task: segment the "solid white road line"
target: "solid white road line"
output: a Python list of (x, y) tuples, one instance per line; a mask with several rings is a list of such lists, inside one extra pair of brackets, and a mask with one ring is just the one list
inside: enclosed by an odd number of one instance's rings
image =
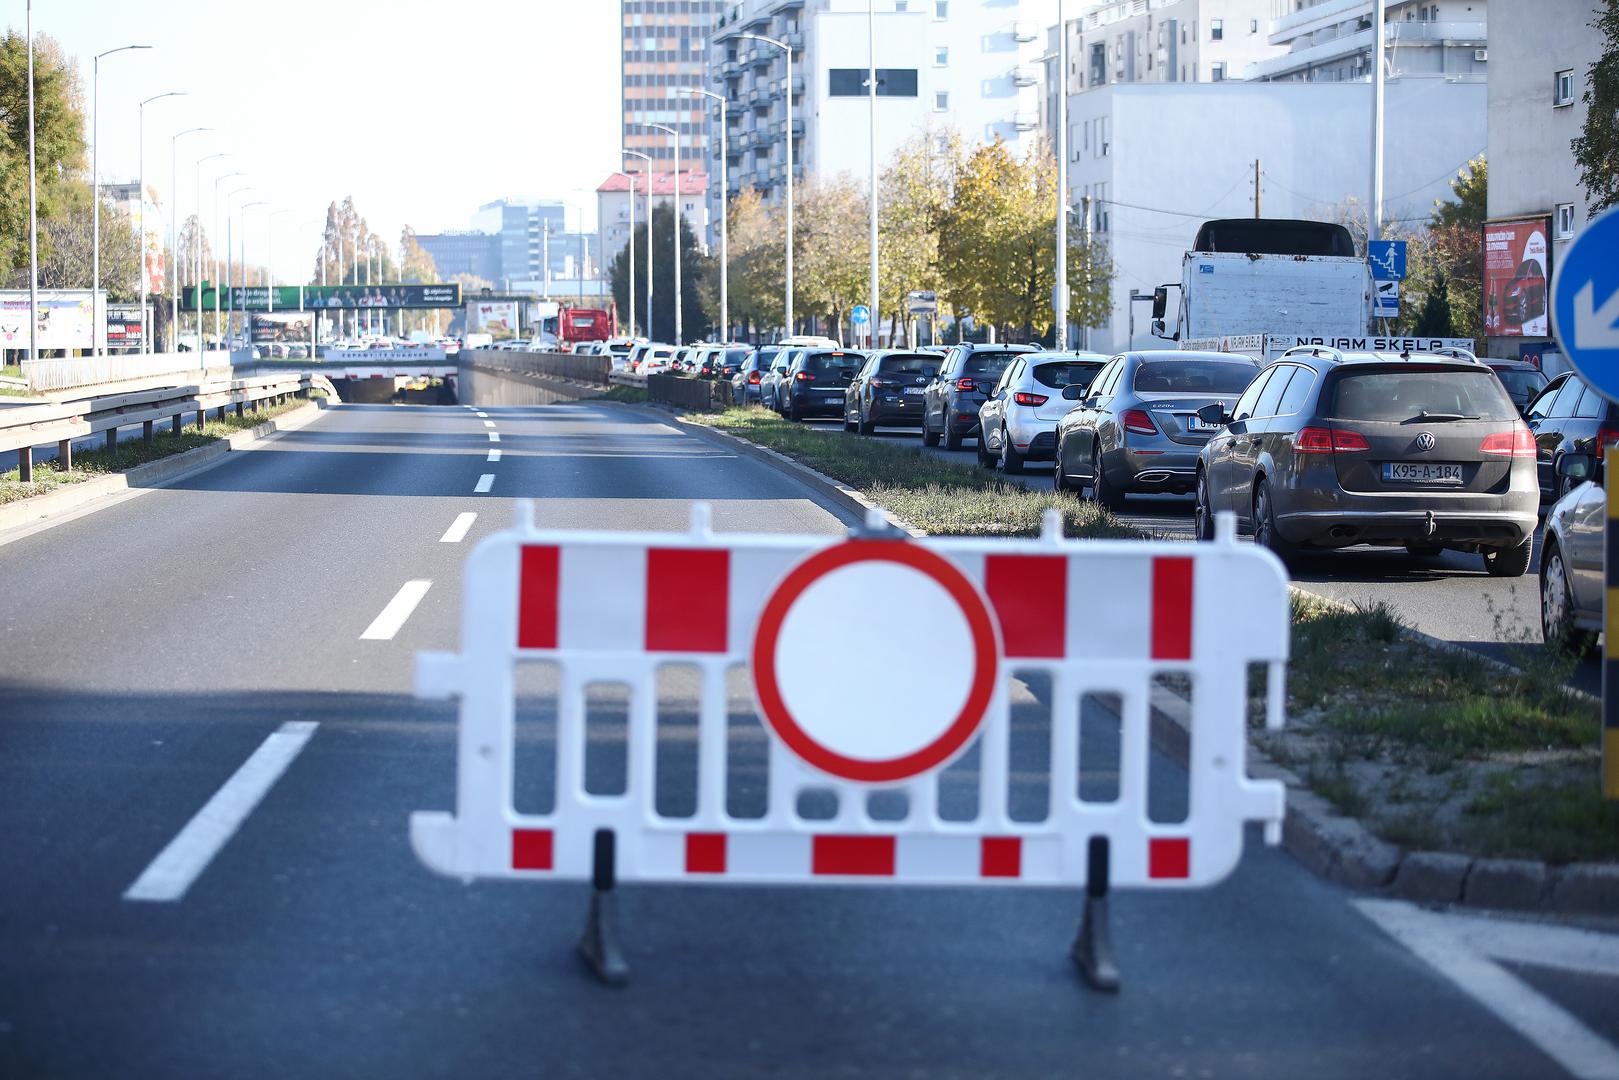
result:
[(488, 433), (489, 442), (496, 443), (501, 442), (499, 433), (492, 431)]
[(495, 478), (495, 474), (482, 474), (476, 484), (474, 491), (476, 493), (487, 493), (490, 491)]
[(487, 462), (500, 462), (502, 451), (498, 449), (492, 449), (488, 451)]
[(391, 640), (411, 615), (431, 586), (431, 580), (412, 580), (406, 582), (361, 635), (361, 640)]
[(487, 428), (493, 428), (496, 426), (494, 422), (490, 420), (484, 420), (483, 425)]
[(123, 894), (126, 900), (153, 901), (178, 901), (229, 840), (310, 739), (319, 724), (313, 721), (287, 721), (266, 739), (160, 853)]
[[(1454, 916), (1428, 911), (1401, 901), (1359, 900), (1354, 905), (1400, 943), (1580, 1080), (1619, 1080), (1619, 1050), (1565, 1010), (1496, 963), (1469, 941), (1475, 928), (1453, 923)], [(1515, 939), (1506, 951), (1516, 954), (1522, 942)], [(1525, 938), (1534, 932), (1526, 925), (1516, 935)], [(1566, 928), (1535, 927), (1542, 932), (1551, 928), (1569, 934)], [(1548, 964), (1546, 956), (1534, 963)], [(1563, 966), (1551, 959), (1551, 966)]]
[(462, 512), (454, 521), (441, 538), (440, 543), (458, 543), (464, 539), (478, 515), (474, 512)]

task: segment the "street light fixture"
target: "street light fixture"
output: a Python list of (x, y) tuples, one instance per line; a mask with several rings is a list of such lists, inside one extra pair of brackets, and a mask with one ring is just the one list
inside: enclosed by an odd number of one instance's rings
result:
[(673, 235), (674, 257), (674, 345), (679, 346), (683, 344), (681, 266), (680, 199), (680, 143), (677, 129), (666, 125), (638, 122), (632, 125), (662, 132), (671, 136), (674, 146), (674, 226)]
[(719, 103), (720, 111), (721, 209), (720, 234), (720, 271), (721, 341), (730, 341), (730, 324), (728, 314), (728, 180), (727, 146), (728, 100), (721, 94), (697, 88), (677, 88), (676, 92), (688, 96), (709, 98)]
[[(249, 175), (244, 170), (238, 170), (216, 178), (214, 183), (215, 197), (213, 204), (215, 229), (213, 269), (214, 293), (214, 329), (216, 338), (220, 338), (222, 347), (224, 342), (221, 336), (220, 265), (218, 244), (222, 235), (219, 228), (220, 184), (224, 180)], [(226, 254), (226, 263), (228, 267), (228, 248)], [(237, 189), (233, 189), (227, 195), (233, 194)], [(199, 299), (199, 318), (200, 316), (200, 297)]]
[(105, 335), (105, 315), (95, 310), (101, 287), (99, 236), (100, 203), (99, 178), (99, 63), (102, 58), (124, 51), (151, 49), (146, 45), (127, 45), (96, 54), (93, 59), (92, 96), (92, 175), (93, 210), (92, 255), (92, 311), (96, 320), (92, 351), (95, 356), (104, 355)]
[(138, 170), (140, 191), (139, 196), (137, 249), (139, 268), (139, 283), (141, 302), (141, 353), (149, 354), (151, 350), (150, 321), (147, 309), (147, 278), (145, 261), (146, 249), (146, 235), (144, 227), (144, 210), (146, 202), (146, 188), (144, 182), (144, 108), (147, 104), (165, 98), (180, 96), (187, 96), (187, 92), (167, 92), (142, 100), (138, 106)]
[[(647, 209), (646, 232), (646, 247), (647, 287), (645, 333), (650, 338), (652, 330), (653, 272), (653, 244), (652, 221), (653, 212), (652, 189), (653, 179), (651, 157), (645, 153), (626, 149), (621, 152), (626, 156), (639, 158), (647, 163), (645, 169)], [(630, 201), (630, 230), (629, 293), (631, 336), (634, 336), (635, 281), (634, 272), (634, 195), (633, 174), (626, 174), (631, 176)]]
[(782, 49), (786, 59), (785, 99), (785, 118), (786, 122), (785, 143), (786, 216), (785, 225), (785, 334), (790, 337), (794, 331), (793, 308), (793, 236), (794, 230), (793, 207), (793, 89), (792, 84), (793, 48), (783, 41), (757, 34), (744, 33), (737, 35), (739, 40), (754, 40)]
[(177, 265), (173, 268), (167, 268), (166, 278), (171, 278), (171, 323), (170, 338), (174, 348), (178, 349), (178, 296), (181, 277), (177, 271), (180, 260), (178, 249), (178, 223), (179, 211), (177, 167), (177, 148), (179, 140), (187, 135), (212, 131), (212, 127), (194, 127), (177, 133), (171, 139), (171, 192), (172, 206), (170, 226), (169, 256)]
[(193, 242), (196, 312), (196, 341), (199, 354), (204, 350), (202, 289), (204, 269), (201, 242), (202, 237), (201, 224), (201, 175), (203, 162), (227, 158), (233, 156), (228, 152), (218, 152), (199, 158), (196, 163), (196, 208), (194, 217), (196, 225), (193, 237)]

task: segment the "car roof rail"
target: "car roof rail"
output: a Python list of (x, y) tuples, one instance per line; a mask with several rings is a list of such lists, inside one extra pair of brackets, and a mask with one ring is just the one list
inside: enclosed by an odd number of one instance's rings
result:
[(1452, 346), (1443, 346), (1425, 351), (1437, 355), (1446, 356), (1454, 359), (1468, 361), (1476, 364), (1481, 362), (1473, 350)]
[(1327, 359), (1342, 363), (1347, 359), (1342, 350), (1331, 346), (1319, 345), (1301, 345), (1289, 349), (1281, 355), (1280, 360), (1295, 355), (1305, 355)]

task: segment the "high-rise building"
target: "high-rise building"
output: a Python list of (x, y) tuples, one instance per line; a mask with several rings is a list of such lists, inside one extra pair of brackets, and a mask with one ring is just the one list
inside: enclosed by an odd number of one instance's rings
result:
[[(668, 134), (641, 126), (648, 123), (668, 126), (679, 132), (681, 169), (695, 166), (701, 172), (708, 144), (706, 100), (677, 92), (683, 88), (708, 88), (704, 81), (705, 46), (714, 18), (723, 5), (722, 0), (620, 0), (622, 33), (622, 146), (649, 155), (653, 172), (674, 171), (676, 150)], [(638, 172), (648, 163), (639, 158), (628, 157), (622, 166)]]
[[(1242, 76), (1247, 79), (1271, 81), (1369, 81), (1375, 40), (1372, 23), (1375, 16), (1375, 0), (1298, 0), (1282, 5), (1268, 28), (1269, 41), (1288, 50), (1283, 55), (1254, 62)], [(1388, 75), (1484, 76), (1488, 65), (1487, 0), (1388, 0), (1385, 13), (1385, 55)], [(1522, 5), (1524, 10), (1540, 8), (1540, 4)]]

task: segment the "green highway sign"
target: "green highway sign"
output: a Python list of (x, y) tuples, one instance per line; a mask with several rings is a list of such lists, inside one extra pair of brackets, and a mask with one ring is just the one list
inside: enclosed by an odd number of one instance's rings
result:
[[(463, 304), (460, 283), (445, 284), (345, 285), (317, 286), (275, 285), (273, 311), (310, 310), (415, 309), (458, 308)], [(201, 291), (202, 311), (225, 310), (267, 311), (272, 309), (268, 287), (234, 287), (226, 289), (204, 283)], [(181, 291), (180, 310), (190, 312), (197, 311), (197, 288), (189, 285)]]

